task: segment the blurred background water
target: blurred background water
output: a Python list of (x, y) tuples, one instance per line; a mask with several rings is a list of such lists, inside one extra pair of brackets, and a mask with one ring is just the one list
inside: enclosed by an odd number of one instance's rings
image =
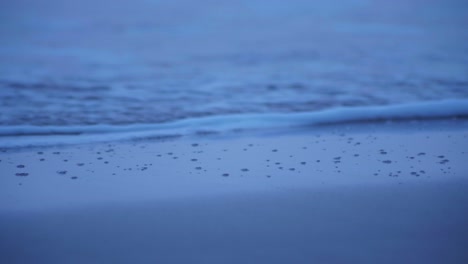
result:
[(136, 124), (157, 123), (196, 117), (243, 113), (274, 113), (307, 112), (343, 106), (385, 105), (454, 98), (468, 98), (468, 2), (464, 0), (346, 0), (342, 1), (310, 0), (207, 0), (203, 1), (185, 0), (80, 0), (19, 0), (0, 2), (0, 125), (4, 127), (22, 125), (58, 126), (104, 124)]

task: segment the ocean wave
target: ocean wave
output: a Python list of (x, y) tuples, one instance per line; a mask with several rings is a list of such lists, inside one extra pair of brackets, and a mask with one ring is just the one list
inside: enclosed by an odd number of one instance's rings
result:
[(453, 99), (451, 100), (431, 101), (392, 105), (380, 106), (352, 107), (342, 107), (313, 112), (252, 114), (222, 115), (197, 118), (192, 118), (165, 123), (147, 124), (117, 125), (61, 126), (34, 126), (28, 125), (0, 127), (0, 147), (27, 146), (82, 143), (89, 142), (98, 142), (146, 138), (160, 138), (212, 133), (220, 133), (239, 130), (268, 129), (291, 127), (304, 127), (353, 123), (412, 120), (427, 120), (453, 118), (468, 118), (468, 99)]

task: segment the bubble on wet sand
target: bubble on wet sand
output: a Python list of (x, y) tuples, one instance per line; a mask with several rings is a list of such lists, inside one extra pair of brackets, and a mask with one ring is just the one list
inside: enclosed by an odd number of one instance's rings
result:
[(20, 177), (24, 177), (29, 175), (29, 173), (16, 173), (15, 175)]

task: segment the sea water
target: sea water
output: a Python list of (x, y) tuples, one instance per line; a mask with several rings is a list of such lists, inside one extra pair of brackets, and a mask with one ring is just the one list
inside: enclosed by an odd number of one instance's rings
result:
[(296, 0), (287, 2), (278, 0), (203, 1), (179, 0), (138, 1), (106, 0), (100, 1), (22, 0), (0, 4), (1, 33), (0, 56), (0, 133), (2, 145), (13, 142), (36, 142), (38, 135), (74, 135), (122, 132), (150, 134), (180, 134), (229, 129), (244, 129), (254, 127), (378, 119), (393, 119), (465, 117), (468, 113), (468, 34), (466, 30), (468, 5), (462, 0), (396, 1), (382, 1), (348, 0), (339, 2)]

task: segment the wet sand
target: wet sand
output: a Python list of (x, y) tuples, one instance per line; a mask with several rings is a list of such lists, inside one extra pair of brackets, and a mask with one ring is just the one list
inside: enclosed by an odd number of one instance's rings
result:
[(225, 136), (215, 135), (167, 140), (156, 140), (13, 150), (9, 149), (1, 153), (0, 222), (1, 262), (10, 263), (312, 263), (465, 263), (468, 259), (465, 248), (468, 243), (468, 171), (467, 167), (468, 131), (462, 123), (448, 121), (444, 124), (430, 123), (415, 123), (344, 126), (270, 133), (248, 133)]
[(317, 190), (271, 193), (264, 195), (254, 194), (153, 202), (138, 204), (116, 204), (86, 208), (16, 213), (2, 216), (1, 235), (2, 263), (244, 263), (465, 263), (468, 258), (466, 247), (468, 240), (467, 222), (468, 182), (452, 182), (379, 186), (370, 188), (362, 186), (325, 188)]

